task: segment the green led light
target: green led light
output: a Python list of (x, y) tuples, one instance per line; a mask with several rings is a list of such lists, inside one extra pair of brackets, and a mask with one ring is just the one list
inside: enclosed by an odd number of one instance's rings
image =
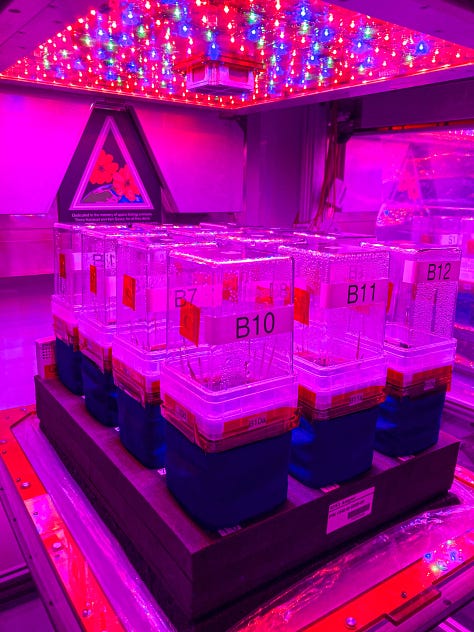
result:
[(363, 31), (363, 38), (366, 39), (370, 39), (373, 37), (374, 33), (374, 29), (371, 27), (370, 26), (366, 26)]
[(249, 24), (254, 24), (258, 21), (259, 17), (258, 14), (256, 14), (253, 10), (249, 13), (248, 20)]

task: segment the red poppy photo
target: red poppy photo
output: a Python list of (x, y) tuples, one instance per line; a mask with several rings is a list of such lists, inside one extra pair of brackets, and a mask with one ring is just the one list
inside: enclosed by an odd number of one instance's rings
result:
[(133, 169), (120, 147), (112, 131), (109, 131), (101, 148), (90, 174), (81, 200), (82, 204), (96, 205), (139, 204), (143, 204), (143, 198)]

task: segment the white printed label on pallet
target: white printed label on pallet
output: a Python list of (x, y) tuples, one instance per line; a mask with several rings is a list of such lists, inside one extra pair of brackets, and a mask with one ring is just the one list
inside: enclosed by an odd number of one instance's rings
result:
[(372, 512), (375, 487), (371, 487), (363, 491), (335, 502), (329, 506), (326, 534), (331, 533), (345, 526), (361, 519), (371, 514)]

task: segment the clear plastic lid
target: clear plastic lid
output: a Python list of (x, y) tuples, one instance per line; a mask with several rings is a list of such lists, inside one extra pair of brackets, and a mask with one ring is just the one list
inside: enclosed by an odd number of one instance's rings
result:
[(434, 335), (426, 331), (415, 330), (405, 326), (393, 324), (387, 324), (385, 350), (388, 364), (387, 381), (387, 390), (403, 396), (407, 395), (416, 396), (441, 388), (449, 388), (451, 381), (452, 371), (457, 340)]

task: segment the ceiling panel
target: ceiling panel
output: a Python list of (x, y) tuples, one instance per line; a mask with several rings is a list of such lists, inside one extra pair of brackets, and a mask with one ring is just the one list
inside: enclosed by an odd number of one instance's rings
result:
[[(467, 76), (474, 76), (474, 49), (352, 10), (355, 5), (375, 10), (378, 6), (392, 5), (392, 9), (384, 11), (400, 23), (409, 7), (407, 0), (385, 3), (372, 0), (340, 0), (339, 4), (328, 4), (319, 0), (163, 0), (159, 2), (147, 0), (109, 1), (67, 24), (27, 56), (6, 69), (2, 76), (12, 80), (162, 100), (228, 108), (236, 108), (288, 100), (307, 95), (329, 95), (341, 89), (359, 89), (384, 90), (391, 81), (397, 86), (400, 79), (423, 82), (443, 80), (441, 74), (456, 70)], [(423, 9), (432, 20), (426, 23), (435, 32), (434, 9)], [(433, 5), (441, 4), (443, 0), (431, 0)], [(417, 7), (417, 0), (412, 0), (410, 6)], [(41, 11), (52, 10), (50, 4)]]

